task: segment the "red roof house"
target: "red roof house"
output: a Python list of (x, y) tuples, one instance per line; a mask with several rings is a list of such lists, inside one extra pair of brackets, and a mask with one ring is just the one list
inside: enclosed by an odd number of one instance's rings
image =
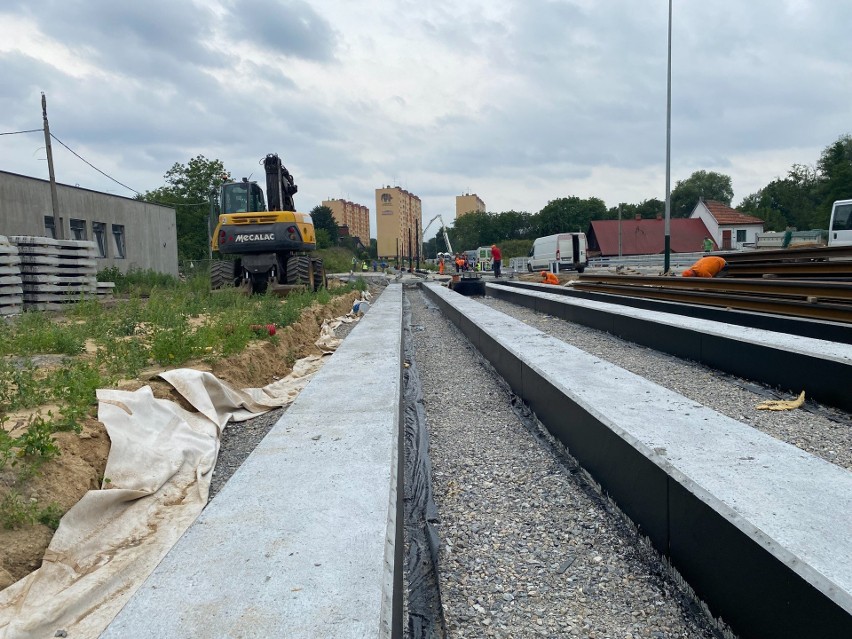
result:
[[(587, 235), (587, 239), (590, 253), (594, 252), (604, 257), (623, 255), (636, 255), (659, 254), (664, 253), (665, 231), (665, 221), (659, 219), (592, 220)], [(675, 253), (690, 253), (702, 251), (704, 238), (712, 235), (701, 219), (670, 219), (670, 250)], [(619, 235), (621, 250), (619, 253)]]
[(720, 202), (713, 200), (700, 200), (690, 215), (690, 219), (699, 219), (703, 221), (710, 233), (710, 237), (724, 250), (739, 249), (746, 245), (754, 245), (758, 234), (763, 232), (764, 226), (764, 220), (753, 216), (747, 215)]

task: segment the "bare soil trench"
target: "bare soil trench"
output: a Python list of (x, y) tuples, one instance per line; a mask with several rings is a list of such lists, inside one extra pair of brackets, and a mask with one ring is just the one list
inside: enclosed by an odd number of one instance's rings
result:
[[(360, 292), (353, 292), (343, 296), (334, 298), (326, 305), (315, 304), (303, 311), (298, 323), (278, 331), (278, 340), (252, 342), (241, 354), (212, 362), (190, 362), (182, 366), (211, 372), (220, 379), (237, 388), (262, 387), (289, 374), (296, 359), (321, 352), (315, 344), (324, 320), (344, 315), (350, 311), (354, 300), (359, 298)], [(55, 433), (55, 439), (62, 453), (42, 466), (38, 475), (29, 480), (20, 495), (25, 499), (35, 499), (40, 505), (55, 502), (63, 513), (70, 509), (87, 491), (100, 489), (110, 447), (109, 438), (103, 425), (93, 417), (85, 421), (81, 434), (66, 432)], [(12, 530), (0, 529), (0, 589), (5, 588), (38, 568), (54, 532), (48, 525), (36, 524)], [(151, 386), (156, 397), (176, 401), (189, 410), (194, 410), (171, 386), (157, 377), (164, 369), (150, 369), (138, 378), (121, 384), (120, 389), (134, 390), (146, 385)], [(17, 469), (7, 467), (0, 472), (0, 500), (13, 489)]]

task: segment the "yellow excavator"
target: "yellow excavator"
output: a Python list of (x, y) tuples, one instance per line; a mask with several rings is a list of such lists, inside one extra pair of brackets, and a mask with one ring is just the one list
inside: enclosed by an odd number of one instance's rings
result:
[(268, 209), (260, 186), (247, 178), (222, 184), (219, 191), (217, 218), (215, 228), (212, 232), (212, 249), (224, 256), (235, 256), (236, 259), (213, 261), (211, 265), (211, 287), (215, 289), (240, 285), (253, 293), (261, 294), (269, 290), (290, 290), (301, 286), (313, 291), (328, 284), (322, 260), (310, 255), (316, 248), (316, 239), (313, 221), (309, 214), (296, 212), (293, 197), (299, 188), (277, 154), (268, 154), (261, 162), (265, 168)]

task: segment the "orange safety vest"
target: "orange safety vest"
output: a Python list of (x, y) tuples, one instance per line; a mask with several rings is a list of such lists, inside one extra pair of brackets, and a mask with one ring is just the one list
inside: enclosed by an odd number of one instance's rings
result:
[(541, 271), (541, 275), (543, 278), (543, 283), (557, 285), (559, 285), (559, 281), (558, 277), (554, 274), (546, 271)]
[(698, 277), (711, 278), (716, 276), (726, 265), (726, 261), (722, 258), (718, 256), (708, 256), (700, 259), (689, 268), (682, 272), (682, 277)]

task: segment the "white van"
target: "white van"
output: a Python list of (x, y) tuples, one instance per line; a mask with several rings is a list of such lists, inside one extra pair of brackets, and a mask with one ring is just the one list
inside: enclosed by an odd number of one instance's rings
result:
[(587, 241), (585, 233), (561, 233), (536, 239), (529, 254), (527, 262), (527, 268), (529, 272), (545, 270), (559, 271), (572, 270), (582, 273), (588, 264), (587, 251)]
[(829, 227), (828, 246), (837, 246), (852, 245), (852, 200), (840, 200), (833, 203)]

